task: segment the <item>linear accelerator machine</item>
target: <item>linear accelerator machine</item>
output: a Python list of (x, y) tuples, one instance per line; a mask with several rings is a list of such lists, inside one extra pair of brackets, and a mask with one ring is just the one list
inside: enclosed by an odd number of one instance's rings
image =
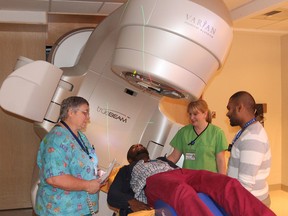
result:
[[(78, 95), (87, 99), (90, 104), (90, 115), (91, 121), (85, 133), (95, 148), (100, 161), (100, 166), (105, 168), (114, 157), (120, 165), (127, 164), (126, 157), (127, 150), (132, 144), (141, 143), (147, 147), (152, 159), (170, 152), (169, 141), (181, 125), (181, 121), (177, 121), (177, 112), (184, 106), (185, 111), (187, 103), (200, 97), (207, 83), (216, 71), (221, 68), (229, 50), (232, 41), (233, 33), (230, 15), (222, 1), (200, 0), (130, 0), (114, 12), (93, 30), (89, 29), (78, 30), (61, 38), (53, 48), (49, 58), (50, 62), (42, 61), (33, 61), (24, 57), (19, 58), (14, 71), (3, 82), (0, 93), (0, 105), (5, 110), (34, 121), (34, 129), (41, 139), (57, 122), (62, 100), (73, 95)], [(101, 191), (99, 215), (110, 215), (111, 211), (106, 204), (106, 194)], [(32, 190), (32, 203), (34, 208), (38, 177), (37, 167), (34, 172)]]

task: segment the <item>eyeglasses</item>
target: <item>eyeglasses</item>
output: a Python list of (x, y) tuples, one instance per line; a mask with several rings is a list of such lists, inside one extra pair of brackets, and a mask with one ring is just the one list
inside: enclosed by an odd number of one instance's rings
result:
[(79, 109), (78, 111), (82, 112), (85, 116), (86, 117), (90, 117), (90, 112), (87, 110), (81, 110)]

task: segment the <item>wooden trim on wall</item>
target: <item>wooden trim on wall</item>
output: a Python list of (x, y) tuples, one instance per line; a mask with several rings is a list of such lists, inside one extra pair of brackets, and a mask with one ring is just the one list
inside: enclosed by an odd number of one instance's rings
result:
[(35, 33), (40, 32), (47, 32), (48, 26), (46, 25), (42, 25), (24, 24), (4, 23), (0, 23), (0, 31), (5, 32), (3, 31), (9, 32), (13, 31), (14, 32), (31, 32)]
[(270, 191), (281, 190), (281, 184), (272, 184), (274, 185), (269, 185), (269, 189)]
[(283, 185), (282, 183), (281, 188), (282, 190), (288, 192), (288, 186), (287, 185)]
[(281, 184), (272, 184), (274, 185), (269, 185), (269, 190), (272, 191), (278, 190), (282, 190), (286, 192), (288, 192), (288, 186)]
[(84, 14), (79, 15), (71, 14), (57, 14), (49, 13), (48, 16), (48, 23), (91, 23), (98, 24), (104, 20), (107, 16), (99, 15), (82, 15)]

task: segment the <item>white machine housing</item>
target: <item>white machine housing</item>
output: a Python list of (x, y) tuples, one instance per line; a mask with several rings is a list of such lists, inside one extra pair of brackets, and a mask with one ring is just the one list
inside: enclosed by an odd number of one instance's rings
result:
[(222, 66), (229, 49), (227, 45), (231, 43), (232, 39), (232, 31), (230, 17), (224, 4), (220, 1), (204, 1), (200, 0), (192, 1), (177, 1), (177, 5), (174, 0), (136, 0), (128, 3), (120, 25), (120, 30), (112, 64), (112, 70), (117, 73), (125, 79), (139, 87), (160, 95), (178, 98), (187, 97), (185, 98), (197, 99), (202, 93), (208, 80), (213, 76), (214, 72)]

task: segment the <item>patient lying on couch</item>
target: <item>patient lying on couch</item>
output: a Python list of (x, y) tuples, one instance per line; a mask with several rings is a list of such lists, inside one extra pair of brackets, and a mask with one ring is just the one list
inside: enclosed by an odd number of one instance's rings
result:
[(134, 193), (130, 186), (131, 174), (133, 167), (139, 159), (140, 160), (145, 155), (149, 155), (147, 149), (140, 144), (135, 144), (130, 147), (127, 153), (127, 159), (130, 165), (125, 165), (119, 170), (110, 187), (108, 192), (107, 201), (110, 206), (118, 210), (119, 216), (126, 216), (130, 213), (136, 212), (144, 210), (151, 210), (152, 208), (148, 205), (134, 198)]
[[(129, 179), (134, 194), (134, 198), (140, 203), (147, 206), (154, 206), (154, 203), (159, 199), (173, 207), (179, 216), (203, 215), (207, 216), (214, 215), (209, 209), (200, 199), (196, 193), (202, 192), (208, 195), (220, 206), (224, 209), (227, 214), (233, 216), (245, 215), (262, 216), (275, 215), (272, 211), (263, 204), (242, 186), (237, 180), (224, 175), (201, 170), (190, 170), (177, 168), (174, 164), (163, 157), (156, 160), (150, 160), (147, 149), (141, 145), (137, 145), (137, 148), (130, 148), (127, 155), (127, 159), (130, 151), (134, 155), (134, 159), (128, 166), (130, 169), (129, 178), (126, 178), (126, 184)], [(111, 206), (116, 201), (113, 192), (109, 191), (108, 196), (108, 202)], [(114, 181), (109, 189), (113, 191), (113, 187)], [(109, 202), (113, 198), (114, 202)], [(118, 173), (115, 179), (116, 181)]]

